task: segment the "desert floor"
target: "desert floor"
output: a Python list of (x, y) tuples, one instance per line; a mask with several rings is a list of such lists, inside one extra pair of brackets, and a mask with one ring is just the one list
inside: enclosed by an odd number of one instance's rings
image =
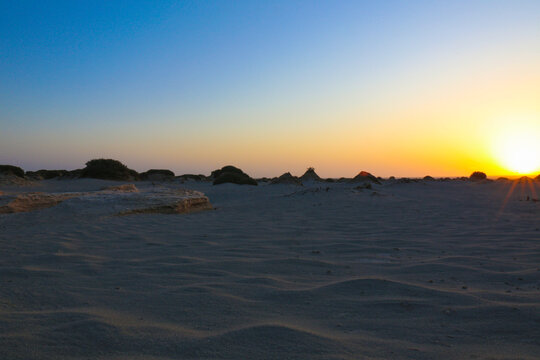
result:
[[(540, 184), (517, 184), (509, 197), (510, 182), (477, 183), (457, 181), (398, 183), (388, 181), (371, 189), (356, 190), (357, 184), (313, 183), (303, 186), (263, 184), (259, 186), (218, 185), (197, 182), (153, 184), (149, 182), (135, 183), (139, 189), (158, 186), (194, 189), (204, 192), (216, 209), (192, 214), (145, 214), (118, 216), (114, 205), (74, 198), (53, 207), (31, 212), (0, 215), (0, 359), (540, 359), (540, 202), (531, 200), (540, 194)], [(0, 203), (21, 191), (62, 192), (97, 190), (116, 182), (93, 180), (46, 180), (31, 188), (3, 187)]]

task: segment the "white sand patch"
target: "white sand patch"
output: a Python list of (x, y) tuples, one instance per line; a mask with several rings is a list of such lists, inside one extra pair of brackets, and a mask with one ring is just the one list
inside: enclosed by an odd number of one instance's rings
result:
[[(105, 187), (122, 183), (86, 180), (44, 181), (41, 188), (23, 190), (50, 194), (85, 194), (37, 211), (0, 215), (0, 357), (8, 359), (244, 359), (536, 359), (540, 351), (540, 202), (533, 201), (540, 192), (540, 184), (517, 184), (509, 195), (513, 182), (426, 181), (371, 184), (372, 189), (358, 188), (359, 183), (314, 183), (301, 188), (289, 185), (264, 185), (249, 187), (190, 182), (194, 190), (180, 189), (175, 182), (154, 186), (149, 182), (136, 182), (137, 192), (101, 191)], [(207, 196), (217, 209), (186, 216), (173, 216), (150, 212), (135, 216), (110, 216), (126, 211), (144, 209)], [(11, 188), (0, 204), (17, 196)]]

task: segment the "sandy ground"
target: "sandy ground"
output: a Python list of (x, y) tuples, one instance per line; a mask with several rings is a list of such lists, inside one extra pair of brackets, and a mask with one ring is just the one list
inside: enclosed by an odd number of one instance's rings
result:
[[(116, 217), (114, 205), (72, 198), (52, 207), (32, 212), (0, 215), (0, 359), (540, 359), (540, 202), (526, 201), (540, 195), (540, 183), (517, 186), (505, 202), (511, 183), (475, 183), (454, 181), (380, 185), (371, 190), (355, 190), (352, 184), (262, 185), (258, 187), (187, 182), (162, 185), (198, 190), (206, 194), (216, 209), (192, 214), (144, 214)], [(24, 191), (65, 192), (93, 191), (118, 183), (94, 180), (47, 180), (31, 188), (1, 187), (0, 207), (10, 195)], [(143, 190), (154, 185), (140, 182), (136, 186)]]

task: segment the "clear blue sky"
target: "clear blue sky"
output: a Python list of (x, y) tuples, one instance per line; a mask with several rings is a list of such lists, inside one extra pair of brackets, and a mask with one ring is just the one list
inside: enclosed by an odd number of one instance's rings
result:
[[(381, 173), (408, 172), (396, 163), (369, 162), (374, 155), (354, 147), (378, 142), (372, 139), (385, 133), (380, 126), (389, 128), (416, 114), (407, 106), (425, 95), (428, 108), (441, 99), (429, 97), (445, 88), (464, 85), (471, 75), (484, 71), (482, 80), (476, 79), (472, 87), (488, 78), (498, 78), (495, 88), (512, 78), (514, 90), (534, 99), (539, 89), (525, 82), (514, 83), (524, 68), (537, 80), (540, 55), (540, 1), (123, 1), (0, 1), (0, 163), (16, 164), (28, 170), (43, 168), (77, 168), (93, 157), (113, 157), (138, 170), (161, 166), (179, 172), (208, 172), (218, 166), (233, 163), (256, 175), (272, 176), (290, 170), (297, 172), (314, 164), (324, 176), (349, 176), (364, 168)], [(439, 121), (436, 114), (425, 120), (435, 127)], [(457, 96), (460, 90), (440, 94), (441, 98)], [(496, 77), (515, 67), (515, 72), (503, 78)], [(359, 145), (350, 133), (358, 132)], [(428, 159), (421, 166), (430, 167)], [(328, 148), (323, 151), (312, 144)]]

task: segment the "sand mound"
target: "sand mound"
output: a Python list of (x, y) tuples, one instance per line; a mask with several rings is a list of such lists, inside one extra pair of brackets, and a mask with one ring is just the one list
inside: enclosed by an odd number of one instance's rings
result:
[(133, 184), (122, 184), (124, 185), (112, 186), (111, 186), (103, 188), (103, 191), (117, 192), (128, 193), (139, 192), (138, 188)]
[(0, 185), (11, 186), (15, 185), (16, 186), (28, 186), (33, 185), (36, 183), (25, 178), (21, 177), (11, 174), (0, 174)]
[(306, 171), (299, 179), (302, 181), (322, 181), (322, 179), (316, 173), (314, 168), (313, 167), (309, 167)]
[(282, 174), (280, 177), (276, 178), (271, 181), (271, 184), (285, 184), (302, 185), (302, 183), (299, 179), (299, 178), (294, 176), (289, 172)]
[(0, 214), (26, 212), (28, 212), (51, 207), (55, 206), (65, 200), (78, 196), (78, 194), (55, 194), (33, 193), (19, 195), (13, 200), (6, 205), (0, 207)]
[(380, 184), (380, 182), (375, 176), (370, 173), (366, 171), (362, 171), (351, 180), (354, 182), (370, 182), (378, 184)]

